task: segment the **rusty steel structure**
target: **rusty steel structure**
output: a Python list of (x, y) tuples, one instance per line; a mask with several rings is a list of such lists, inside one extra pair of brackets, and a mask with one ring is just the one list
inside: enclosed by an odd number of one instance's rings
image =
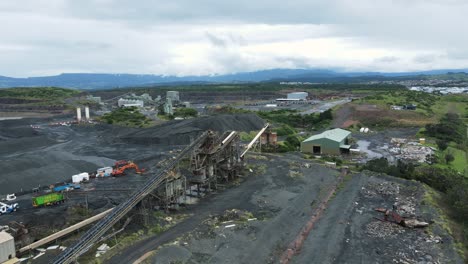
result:
[(404, 227), (415, 228), (427, 227), (430, 224), (427, 222), (420, 221), (414, 218), (409, 218), (401, 216), (397, 211), (396, 213), (396, 206), (394, 206), (393, 210), (382, 208), (376, 208), (375, 211), (385, 214), (383, 219), (377, 217), (373, 217), (376, 219), (383, 222), (388, 222), (397, 224)]
[(213, 189), (217, 189), (217, 184), (220, 182), (227, 182), (237, 177), (242, 165), (240, 158), (240, 137), (238, 132), (234, 131), (226, 132), (220, 136), (212, 131), (209, 135), (201, 145), (201, 146), (193, 151), (190, 160), (190, 169), (193, 175), (190, 179), (190, 184), (196, 185), (198, 194), (200, 194), (201, 187), (205, 190), (209, 191)]
[[(79, 256), (88, 250), (91, 246), (104, 237), (106, 232), (135, 207), (142, 217), (145, 224), (148, 220), (150, 211), (156, 207), (167, 209), (171, 206), (180, 204), (182, 199), (186, 197), (187, 191), (193, 184), (197, 187), (199, 196), (202, 187), (206, 192), (217, 188), (218, 183), (227, 182), (238, 177), (244, 164), (243, 157), (260, 138), (270, 124), (266, 124), (246, 147), (241, 152), (239, 132), (233, 131), (226, 132), (220, 135), (213, 131), (205, 131), (189, 145), (174, 156), (155, 166), (161, 168), (155, 172), (150, 169), (149, 173), (154, 173), (143, 186), (139, 188), (124, 202), (116, 207), (107, 215), (84, 234), (77, 243), (68, 248), (53, 261), (54, 264), (75, 262)], [(179, 166), (185, 156), (189, 156), (189, 170), (191, 175), (187, 178), (180, 173)], [(187, 182), (191, 185), (188, 189)]]

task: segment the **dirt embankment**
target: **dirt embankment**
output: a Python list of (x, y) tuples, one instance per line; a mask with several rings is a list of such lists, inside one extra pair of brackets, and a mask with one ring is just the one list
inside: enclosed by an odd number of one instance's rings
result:
[(339, 108), (336, 112), (333, 124), (334, 127), (346, 128), (354, 125), (355, 124), (360, 124), (364, 126), (377, 127), (399, 127), (403, 126), (407, 127), (422, 126), (433, 121), (433, 116), (426, 116), (420, 112), (409, 110), (393, 110), (383, 106), (368, 104), (364, 104), (348, 103)]
[[(425, 190), (421, 184), (383, 175), (369, 172), (353, 176), (342, 191), (341, 190), (330, 204), (325, 215), (318, 223), (304, 244), (302, 253), (293, 258), (292, 263), (413, 263), (464, 263), (454, 249), (453, 238), (438, 224), (439, 216), (436, 209), (424, 201)], [(393, 209), (393, 206), (402, 217), (414, 218), (431, 223), (428, 228), (406, 228), (396, 224), (384, 221), (384, 214), (374, 210), (378, 208)]]
[(190, 119), (179, 121), (172, 121), (153, 127), (145, 129), (122, 129), (119, 133), (118, 138), (127, 143), (144, 144), (184, 145), (190, 143), (191, 139), (195, 139), (197, 135), (207, 130), (212, 130), (220, 132), (224, 132), (229, 130), (244, 131), (253, 131), (261, 129), (266, 121), (254, 114), (234, 114), (232, 115), (220, 115)]

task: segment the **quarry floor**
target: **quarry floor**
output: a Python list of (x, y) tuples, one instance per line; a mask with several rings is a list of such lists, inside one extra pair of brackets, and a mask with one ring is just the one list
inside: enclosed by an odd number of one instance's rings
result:
[[(142, 263), (279, 263), (289, 244), (299, 236), (301, 230), (314, 213), (324, 196), (337, 179), (339, 174), (337, 170), (301, 158), (299, 154), (289, 154), (285, 156), (262, 155), (265, 159), (256, 157), (252, 163), (266, 166), (264, 173), (248, 175), (240, 185), (203, 199), (200, 203), (184, 213), (192, 213), (191, 217), (160, 235), (136, 243), (103, 263), (134, 263), (145, 254), (150, 255)], [(425, 190), (420, 184), (373, 173), (350, 173), (338, 188), (321, 217), (316, 223), (306, 239), (300, 251), (291, 258), (291, 263), (464, 263), (455, 250), (452, 238), (442, 227), (440, 216), (435, 208), (423, 201)], [(375, 208), (390, 208), (394, 205), (403, 208), (411, 208), (411, 213), (399, 212), (406, 216), (414, 216), (420, 220), (432, 222), (431, 226), (425, 229), (412, 229), (376, 219), (383, 219), (383, 214), (376, 212)], [(225, 220), (226, 210), (233, 209), (251, 212), (253, 221)], [(290, 171), (300, 172), (292, 177)]]
[[(337, 182), (339, 171), (322, 165), (313, 160), (304, 159), (300, 153), (285, 154), (252, 154), (248, 160), (249, 168), (238, 183), (209, 195), (198, 202), (175, 213), (189, 215), (186, 219), (161, 234), (135, 243), (109, 259), (104, 263), (132, 263), (148, 252), (153, 252), (144, 262), (149, 263), (278, 263), (281, 256), (316, 210), (325, 193)], [(438, 211), (429, 204), (424, 202), (424, 188), (416, 183), (367, 172), (363, 173), (353, 173), (340, 185), (325, 211), (308, 236), (300, 252), (292, 258), (291, 263), (463, 263), (453, 248), (452, 238), (442, 226)], [(51, 119), (28, 119), (0, 121), (1, 194), (30, 190), (36, 187), (67, 181), (74, 174), (84, 171), (92, 171), (99, 167), (112, 165), (115, 160), (125, 159), (137, 162), (140, 167), (150, 167), (162, 159), (171, 155), (169, 151), (185, 144), (199, 132), (208, 129), (230, 130), (256, 130), (262, 126), (256, 117), (237, 115), (232, 117), (221, 117), (196, 121), (171, 122), (161, 127), (148, 130), (126, 129), (100, 125), (64, 126), (47, 126)], [(22, 222), (37, 234), (41, 234), (37, 229), (58, 230), (70, 224), (68, 208), (70, 204), (85, 204), (83, 195), (70, 193), (70, 203), (41, 209), (31, 208), (31, 193), (19, 197), (20, 210), (13, 214), (0, 216), (0, 226), (12, 221)], [(88, 193), (88, 207), (96, 212), (109, 208), (123, 201), (130, 193), (123, 191), (99, 192), (108, 189), (136, 189), (145, 179), (145, 175), (130, 174), (123, 177), (98, 179), (82, 186)], [(409, 229), (377, 220), (383, 216), (373, 210), (377, 207), (390, 208), (396, 203), (412, 208), (411, 214), (422, 220), (433, 223), (426, 229)], [(234, 209), (251, 213), (254, 221), (235, 220), (226, 224), (219, 220), (227, 211)], [(380, 146), (372, 142), (373, 138), (380, 140), (379, 136), (370, 137), (369, 149)], [(48, 263), (45, 256), (32, 263)], [(39, 125), (40, 129), (32, 129), (29, 125)]]

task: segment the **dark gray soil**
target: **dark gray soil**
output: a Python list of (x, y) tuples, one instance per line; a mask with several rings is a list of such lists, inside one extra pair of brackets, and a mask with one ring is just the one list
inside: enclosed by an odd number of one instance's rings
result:
[(206, 130), (211, 130), (223, 132), (230, 130), (243, 131), (252, 131), (261, 129), (263, 127), (264, 121), (255, 114), (240, 114), (236, 115), (219, 115), (179, 121), (172, 121), (153, 127), (145, 129), (131, 129), (128, 131), (123, 131), (119, 133), (118, 137), (127, 143), (146, 144), (154, 144), (177, 145), (188, 144), (192, 138), (193, 139)]
[[(163, 233), (134, 244), (110, 259), (107, 263), (131, 263), (149, 251), (158, 250), (150, 261), (154, 263), (170, 263), (176, 261), (183, 263), (277, 263), (287, 247), (297, 236), (304, 225), (310, 218), (324, 192), (337, 181), (338, 171), (318, 164), (306, 168), (305, 163), (312, 163), (296, 153), (284, 155), (253, 155), (247, 162), (253, 166), (253, 172), (247, 172), (239, 184), (205, 197), (198, 203), (180, 211), (190, 217)], [(32, 188), (70, 180), (72, 175), (85, 171), (91, 172), (99, 167), (112, 165), (115, 160), (125, 159), (137, 162), (140, 167), (148, 168), (169, 155), (169, 151), (187, 143), (199, 133), (207, 129), (247, 131), (256, 130), (263, 126), (263, 121), (254, 115), (221, 115), (213, 117), (170, 122), (156, 127), (145, 129), (133, 129), (104, 125), (93, 125), (49, 127), (44, 120), (32, 119), (0, 121), (0, 194), (31, 190)], [(401, 213), (414, 215), (422, 220), (439, 222), (437, 210), (427, 204), (422, 204), (423, 190), (419, 184), (381, 175), (355, 174), (333, 198), (321, 219), (314, 227), (299, 254), (293, 257), (293, 263), (463, 263), (453, 248), (453, 240), (439, 224), (434, 223), (427, 229), (408, 229), (389, 223), (382, 222), (374, 218), (383, 216), (373, 210), (377, 207), (391, 208), (394, 203), (400, 208), (411, 208), (410, 212)], [(0, 226), (12, 221), (24, 222), (36, 234), (41, 229), (58, 230), (71, 223), (71, 205), (82, 205), (87, 201), (90, 210), (96, 213), (124, 201), (130, 193), (146, 180), (144, 175), (130, 174), (120, 178), (96, 179), (82, 186), (88, 195), (87, 199), (79, 192), (69, 192), (70, 202), (59, 206), (38, 209), (31, 206), (31, 194), (20, 196), (17, 201), (21, 209), (13, 214), (0, 216)], [(237, 226), (232, 227), (220, 220), (225, 211), (235, 209), (251, 213), (256, 220), (232, 222)], [(396, 132), (355, 136), (371, 142), (370, 148), (377, 149), (381, 145), (374, 143), (402, 133)], [(41, 129), (32, 129), (29, 124), (40, 125)]]
[[(108, 263), (131, 263), (147, 252), (176, 239), (178, 242), (175, 249), (169, 249), (159, 252), (154, 258), (154, 263), (171, 263), (170, 261), (189, 259), (188, 263), (268, 263), (275, 259), (277, 254), (288, 245), (284, 242), (292, 240), (302, 227), (323, 189), (327, 189), (337, 179), (338, 171), (318, 165), (313, 165), (309, 168), (300, 167), (306, 161), (295, 155), (281, 156), (268, 155), (266, 160), (250, 160), (249, 162), (266, 166), (266, 171), (257, 176), (255, 166), (253, 172), (239, 185), (202, 199), (201, 203), (181, 212), (194, 215), (160, 235), (135, 244), (111, 259)], [(233, 229), (225, 228), (226, 225), (214, 219), (218, 216), (231, 209), (239, 209), (252, 213), (257, 220), (238, 223)], [(292, 178), (289, 173), (291, 169), (299, 171), (303, 174)]]
[[(309, 234), (299, 254), (293, 256), (291, 263), (307, 264), (312, 263), (464, 263), (455, 250), (451, 236), (437, 224), (439, 216), (432, 206), (421, 202), (424, 191), (420, 184), (386, 176), (377, 175), (371, 174), (354, 174), (331, 201), (322, 217)], [(309, 169), (303, 169), (304, 178), (293, 179), (287, 176), (287, 165), (282, 162), (291, 161), (291, 157), (271, 159), (267, 172), (260, 177), (264, 180), (262, 187), (253, 193), (250, 192), (249, 179), (236, 189), (245, 189), (240, 199), (244, 202), (249, 197), (250, 210), (259, 220), (244, 222), (234, 222), (236, 227), (226, 228), (230, 223), (221, 223), (213, 216), (204, 219), (195, 230), (175, 238), (172, 242), (167, 240), (152, 245), (153, 249), (164, 242), (168, 243), (157, 251), (153, 258), (152, 263), (207, 263), (279, 263), (280, 256), (299, 233), (300, 229), (309, 219), (320, 191), (335, 180), (336, 174), (333, 170), (314, 165)], [(431, 226), (425, 229), (409, 229), (392, 223), (379, 221), (374, 217), (383, 218), (383, 214), (375, 211), (376, 207), (391, 208), (395, 204), (402, 215), (430, 222)], [(229, 205), (242, 209), (234, 200), (224, 207), (229, 210)], [(220, 194), (217, 200), (222, 198), (224, 194)], [(133, 250), (139, 251), (136, 246)]]
[[(69, 218), (70, 206), (85, 206), (86, 200), (90, 211), (96, 213), (112, 207), (124, 201), (130, 193), (146, 180), (144, 176), (140, 176), (130, 173), (124, 177), (99, 179), (81, 185), (82, 192), (86, 191), (87, 196), (76, 191), (68, 193), (68, 202), (61, 205), (44, 208), (33, 208), (31, 199), (33, 195), (32, 189), (39, 187), (46, 188), (52, 184), (59, 184), (71, 180), (72, 175), (83, 172), (94, 172), (98, 167), (112, 166), (116, 160), (133, 160), (142, 168), (154, 167), (159, 161), (172, 155), (169, 151), (178, 148), (187, 143), (183, 140), (187, 134), (195, 136), (204, 129), (223, 131), (227, 129), (240, 129), (253, 130), (263, 125), (263, 120), (251, 115), (227, 115), (217, 117), (169, 122), (159, 127), (144, 129), (135, 129), (106, 125), (90, 125), (50, 126), (48, 123), (69, 120), (66, 116), (54, 118), (7, 120), (0, 121), (0, 172), (0, 199), (11, 193), (21, 194), (15, 202), (19, 203), (20, 209), (14, 213), (0, 216), (0, 225), (4, 225), (12, 221), (23, 222), (28, 228), (45, 227), (44, 231), (59, 230), (74, 220)], [(119, 135), (137, 133), (140, 140), (124, 140)], [(156, 143), (155, 138), (173, 138), (169, 140), (162, 140), (160, 144), (147, 144), (148, 142)], [(31, 239), (37, 239), (35, 232), (31, 232)], [(127, 188), (130, 191), (120, 191)]]
[(421, 202), (424, 191), (420, 184), (386, 176), (381, 176), (370, 173), (368, 175), (355, 175), (329, 205), (327, 212), (310, 234), (301, 253), (293, 258), (293, 263), (451, 263), (464, 263), (455, 251), (452, 239), (436, 222), (426, 229), (416, 229), (402, 227), (392, 223), (379, 221), (375, 217), (383, 219), (383, 214), (375, 211), (376, 207), (392, 209), (392, 205), (397, 205), (398, 212), (404, 216), (414, 216), (420, 220), (430, 222), (437, 220), (438, 216), (432, 207)]

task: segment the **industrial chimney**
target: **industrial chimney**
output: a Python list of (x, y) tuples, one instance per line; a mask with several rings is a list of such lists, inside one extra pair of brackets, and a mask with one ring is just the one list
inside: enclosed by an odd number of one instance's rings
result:
[(87, 105), (85, 108), (85, 118), (88, 122), (90, 119), (89, 107)]
[(81, 108), (79, 107), (76, 108), (77, 117), (77, 121), (80, 122), (81, 122)]

